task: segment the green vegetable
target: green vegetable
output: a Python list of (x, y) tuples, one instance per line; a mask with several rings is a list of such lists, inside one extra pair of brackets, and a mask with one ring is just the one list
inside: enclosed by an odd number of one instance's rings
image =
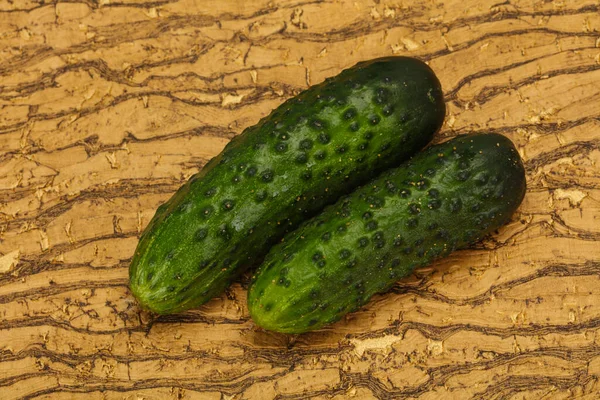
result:
[(143, 306), (157, 313), (172, 313), (198, 306), (223, 291), (226, 286), (247, 267), (260, 260), (274, 243), (291, 230), (323, 208), (385, 169), (401, 163), (427, 144), (443, 122), (445, 107), (439, 81), (429, 67), (414, 58), (392, 57), (361, 63), (285, 102), (267, 117), (232, 140), (223, 151), (194, 176), (166, 203), (159, 208), (141, 238), (130, 267), (130, 288)]
[(375, 293), (387, 291), (397, 280), (410, 274), (414, 269), (478, 240), (506, 223), (522, 201), (526, 187), (524, 169), (518, 153), (510, 141), (499, 134), (460, 136), (429, 148), (398, 168), (391, 169), (326, 209), (319, 215), (285, 237), (283, 242), (272, 248), (256, 275), (249, 291), (249, 310), (254, 321), (263, 328), (286, 333), (300, 333), (320, 328), (365, 304)]

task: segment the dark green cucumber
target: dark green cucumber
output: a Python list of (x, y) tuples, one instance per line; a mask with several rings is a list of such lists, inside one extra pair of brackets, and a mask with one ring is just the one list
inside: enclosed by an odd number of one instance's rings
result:
[(461, 136), (429, 148), (398, 168), (389, 170), (326, 209), (319, 215), (303, 224), (270, 251), (255, 276), (249, 292), (249, 310), (254, 321), (263, 328), (286, 333), (300, 333), (320, 328), (365, 304), (375, 293), (387, 291), (397, 280), (410, 274), (414, 269), (476, 241), (506, 223), (522, 201), (526, 187), (524, 170), (519, 154), (509, 140), (498, 134)]
[(156, 313), (173, 313), (200, 305), (221, 292), (246, 267), (260, 260), (272, 245), (288, 231), (384, 169), (401, 163), (427, 144), (443, 122), (445, 107), (439, 81), (427, 65), (415, 59), (403, 57), (391, 57), (361, 63), (285, 102), (267, 117), (232, 140), (223, 151), (194, 176), (166, 203), (159, 208), (141, 238), (130, 267), (130, 288), (142, 305)]

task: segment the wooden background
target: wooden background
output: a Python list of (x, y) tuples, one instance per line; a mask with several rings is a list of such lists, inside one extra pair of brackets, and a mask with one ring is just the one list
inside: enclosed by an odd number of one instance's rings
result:
[[(0, 398), (73, 399), (417, 399), (597, 399), (600, 395), (600, 5), (597, 0), (416, 0), (247, 1), (221, 0), (0, 0), (0, 377)], [(139, 236), (155, 209), (232, 138), (290, 96), (362, 60), (393, 54), (412, 55), (428, 61), (441, 79), (448, 104), (447, 121), (436, 141), (465, 132), (501, 132), (516, 143), (526, 163), (529, 191), (514, 220), (494, 237), (418, 272), (330, 329), (296, 337), (259, 331), (247, 316), (245, 278), (220, 298), (195, 311), (158, 318), (139, 310), (127, 288), (128, 265)]]

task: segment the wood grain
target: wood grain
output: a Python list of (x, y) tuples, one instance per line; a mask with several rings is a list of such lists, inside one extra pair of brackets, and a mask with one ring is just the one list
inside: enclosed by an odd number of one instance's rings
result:
[[(5, 399), (376, 399), (597, 399), (600, 395), (600, 6), (597, 0), (523, 1), (476, 0), (414, 1), (358, 0), (212, 1), (170, 0), (0, 1), (0, 369), (0, 398)], [(140, 311), (127, 288), (127, 268), (139, 236), (158, 206), (237, 134), (289, 97), (361, 60), (393, 54), (411, 55), (426, 60), (441, 78), (448, 105), (448, 118), (436, 141), (467, 132), (501, 132), (516, 143), (526, 164), (529, 191), (513, 221), (492, 237), (416, 273), (347, 318), (325, 330), (298, 336), (279, 335), (257, 329), (249, 318), (245, 302), (247, 276), (201, 309), (159, 318)]]

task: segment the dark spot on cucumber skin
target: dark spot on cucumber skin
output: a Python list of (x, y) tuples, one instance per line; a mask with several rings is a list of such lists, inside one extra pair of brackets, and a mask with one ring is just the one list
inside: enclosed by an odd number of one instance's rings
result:
[(437, 229), (439, 226), (437, 222), (433, 222), (427, 225), (427, 230), (431, 231)]
[(364, 142), (362, 143), (361, 143), (357, 146), (356, 147), (358, 150), (363, 151), (367, 150), (368, 146), (369, 148), (369, 144), (368, 142)]
[(400, 259), (398, 258), (394, 258), (396, 259), (393, 259), (391, 263), (391, 267), (394, 268), (398, 267), (400, 264)]
[(403, 250), (404, 253), (408, 255), (409, 254), (413, 251), (412, 247), (405, 247)]
[(433, 188), (428, 191), (428, 196), (432, 198), (437, 199), (439, 196), (439, 190)]
[(330, 166), (328, 166), (324, 168), (324, 169), (321, 173), (322, 176), (327, 177), (331, 175), (332, 170)]
[(350, 108), (344, 112), (343, 117), (346, 120), (350, 120), (357, 116), (357, 110), (354, 108)]
[(317, 138), (320, 143), (323, 144), (327, 144), (330, 142), (331, 138), (327, 133), (320, 133)]
[(324, 257), (323, 253), (319, 251), (320, 252), (315, 252), (312, 257), (312, 260), (315, 262), (317, 262), (323, 259), (324, 259)]
[(462, 208), (462, 202), (460, 198), (454, 198), (450, 200), (450, 211), (454, 213), (455, 213), (461, 210)]
[(418, 204), (412, 203), (411, 205), (410, 203), (408, 209), (410, 214), (415, 215), (419, 214), (420, 213), (420, 209)]
[(153, 272), (149, 271), (151, 272), (148, 272), (146, 276), (146, 280), (148, 281), (152, 280), (152, 279), (154, 276)]
[(222, 202), (222, 209), (225, 211), (230, 211), (234, 208), (235, 204), (233, 200), (227, 199)]
[(404, 245), (404, 240), (402, 238), (398, 237), (396, 238), (395, 238), (393, 243), (395, 247), (398, 247), (402, 245), (403, 243)]
[(299, 144), (299, 149), (304, 150), (308, 150), (312, 149), (313, 145), (313, 144), (312, 140), (308, 139), (303, 139)]
[(229, 227), (226, 225), (224, 224), (219, 227), (217, 232), (220, 238), (227, 240), (231, 239), (231, 231)]
[(330, 232), (326, 232), (324, 233), (323, 233), (321, 237), (322, 241), (326, 242), (330, 240), (331, 238), (331, 234)]
[(181, 213), (187, 213), (191, 211), (193, 207), (193, 205), (191, 202), (188, 202), (181, 204), (178, 209), (178, 212)]
[(407, 111), (402, 111), (404, 112), (401, 112), (398, 118), (401, 123), (405, 123), (409, 121), (410, 117), (410, 116)]
[(352, 132), (356, 132), (360, 129), (360, 125), (357, 121), (353, 121), (349, 126), (348, 129)]
[(217, 193), (217, 188), (213, 187), (205, 191), (204, 196), (205, 194), (205, 197), (209, 198), (213, 196)]
[(400, 192), (400, 197), (403, 198), (407, 198), (411, 195), (411, 191), (408, 189), (402, 189)]
[(364, 213), (362, 217), (364, 220), (368, 220), (372, 219), (373, 215), (370, 211), (368, 211)]
[(384, 152), (389, 149), (391, 145), (390, 145), (389, 141), (388, 143), (384, 143), (380, 148), (380, 152)]
[(425, 250), (421, 248), (416, 251), (416, 255), (420, 258), (422, 258), (425, 254)]
[(308, 170), (306, 170), (301, 174), (301, 178), (306, 181), (310, 180), (312, 177), (312, 171)]
[(442, 249), (438, 247), (436, 247), (431, 249), (430, 249), (428, 253), (429, 258), (432, 259), (436, 258), (442, 253)]
[(474, 212), (478, 212), (481, 208), (481, 204), (479, 203), (477, 203), (471, 206), (471, 211)]
[(377, 222), (372, 220), (373, 221), (369, 221), (366, 225), (366, 229), (370, 231), (377, 229), (378, 225), (378, 223)]
[(286, 287), (289, 287), (291, 283), (291, 281), (283, 277), (277, 281), (277, 283), (278, 285)]
[(319, 321), (316, 319), (312, 319), (308, 322), (308, 326), (312, 326), (316, 324)]
[(287, 151), (288, 147), (287, 143), (277, 143), (275, 147), (275, 151), (278, 153), (283, 153)]
[(461, 160), (458, 164), (458, 168), (462, 170), (467, 169), (469, 166), (469, 162), (466, 160)]
[(262, 190), (260, 191), (258, 191), (255, 196), (255, 201), (259, 203), (265, 201), (268, 195), (266, 191)]
[(295, 162), (298, 164), (304, 164), (308, 161), (308, 157), (307, 153), (303, 152), (301, 153), (299, 153), (295, 158)]
[(423, 238), (419, 238), (421, 239), (417, 239), (414, 243), (414, 246), (419, 246), (423, 244), (424, 240)]
[(325, 260), (321, 260), (317, 262), (317, 267), (320, 268), (324, 268), (326, 264), (326, 261)]
[(432, 210), (435, 210), (440, 208), (442, 203), (441, 202), (439, 199), (433, 199), (428, 202), (428, 208)]
[(197, 241), (201, 241), (205, 239), (208, 235), (208, 230), (205, 228), (201, 228), (197, 230), (194, 236), (194, 239)]
[(448, 231), (444, 229), (440, 229), (436, 235), (436, 238), (441, 239), (447, 240), (450, 236)]
[(255, 176), (257, 172), (257, 168), (253, 166), (252, 166), (247, 169), (245, 174), (249, 177), (251, 177)]
[(368, 238), (366, 237), (362, 237), (360, 238), (359, 238), (357, 242), (358, 242), (358, 246), (359, 248), (363, 248), (367, 246), (369, 242)]
[(241, 182), (242, 179), (240, 175), (235, 175), (232, 179), (232, 183), (236, 184), (240, 182)]
[(459, 172), (456, 179), (461, 182), (462, 182), (466, 181), (469, 177), (470, 176), (470, 172), (468, 171), (459, 171)]
[(371, 208), (378, 209), (384, 206), (385, 205), (385, 201), (382, 197), (376, 196), (369, 196), (368, 195), (367, 200), (370, 204), (369, 205)]
[(382, 110), (382, 112), (386, 117), (392, 115), (394, 110), (393, 106), (389, 105), (385, 105)]
[(339, 253), (339, 257), (341, 260), (345, 260), (349, 258), (352, 254), (352, 253), (350, 250), (346, 249), (341, 249)]
[(338, 225), (337, 232), (340, 234), (344, 234), (347, 230), (347, 229), (345, 225), (340, 225), (339, 227)]
[(267, 304), (263, 307), (264, 311), (268, 312), (271, 311), (272, 307), (272, 304), (270, 303), (268, 304)]
[(210, 262), (207, 260), (202, 260), (198, 265), (198, 269), (199, 271), (204, 269), (208, 266)]
[(337, 153), (342, 154), (346, 152), (347, 150), (347, 146), (343, 145), (342, 145), (338, 147), (337, 146), (336, 151)]
[(314, 157), (318, 160), (324, 160), (326, 157), (326, 151), (322, 150), (318, 150), (320, 151), (315, 152)]
[(212, 214), (214, 210), (212, 206), (206, 206), (201, 210), (201, 214), (204, 218), (208, 218)]
[(369, 131), (365, 132), (364, 136), (363, 136), (366, 141), (367, 139), (367, 141), (373, 138), (373, 132)]
[(418, 219), (416, 218), (411, 218), (407, 220), (406, 225), (409, 228), (414, 228), (418, 226)]
[(378, 88), (375, 93), (374, 100), (375, 104), (384, 104), (389, 98), (390, 93), (388, 89), (384, 88)]
[(315, 119), (310, 122), (310, 124), (311, 126), (316, 129), (321, 129), (325, 128), (326, 124), (323, 120)]
[(388, 193), (393, 195), (394, 194), (397, 192), (397, 188), (395, 184), (394, 183), (390, 181), (386, 181), (386, 188)]
[(176, 291), (175, 290), (175, 287), (173, 286), (168, 286), (167, 289), (167, 291), (172, 292)]
[(264, 183), (272, 182), (274, 178), (274, 171), (269, 169), (267, 169), (261, 173), (261, 178)]
[(418, 190), (426, 190), (429, 186), (430, 185), (429, 181), (425, 179), (422, 179), (418, 181), (415, 184)]
[(369, 122), (371, 126), (373, 126), (377, 125), (381, 121), (381, 117), (377, 115), (373, 115), (369, 117)]

